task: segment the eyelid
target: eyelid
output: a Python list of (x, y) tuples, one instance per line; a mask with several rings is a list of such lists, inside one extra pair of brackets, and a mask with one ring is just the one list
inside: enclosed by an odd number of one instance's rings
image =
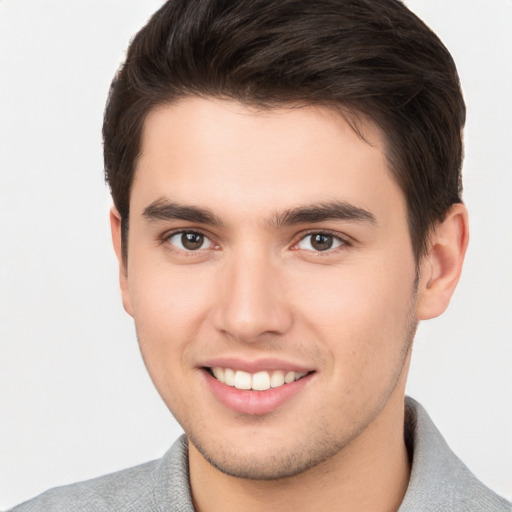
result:
[[(187, 253), (191, 255), (197, 253), (214, 248), (215, 249), (220, 248), (219, 244), (215, 241), (214, 237), (204, 230), (196, 228), (176, 228), (164, 232), (159, 238), (159, 242), (163, 245), (170, 246), (173, 251)], [(296, 246), (307, 237), (317, 234), (321, 234), (331, 236), (340, 242), (342, 245), (333, 249), (328, 249), (324, 251), (310, 251), (320, 255), (326, 255), (334, 252), (338, 249), (345, 247), (350, 247), (354, 245), (354, 241), (350, 236), (328, 229), (310, 229), (301, 233), (295, 237), (295, 241), (291, 245), (291, 249), (296, 250), (301, 250)], [(169, 243), (169, 239), (176, 235), (183, 234), (186, 233), (191, 233), (201, 235), (210, 242), (211, 247), (200, 249), (194, 251), (186, 250), (182, 250)]]
[(292, 249), (297, 250), (302, 250), (297, 247), (299, 243), (307, 237), (318, 234), (326, 235), (331, 236), (340, 242), (341, 242), (341, 246), (323, 251), (309, 251), (319, 255), (325, 254), (323, 255), (331, 254), (344, 247), (350, 247), (354, 244), (354, 240), (347, 235), (342, 234), (336, 231), (331, 230), (327, 229), (311, 229), (304, 232), (300, 233), (296, 238), (291, 247)]
[[(220, 246), (216, 243), (211, 235), (201, 229), (193, 228), (177, 228), (164, 232), (159, 238), (159, 242), (163, 245), (165, 245), (172, 250), (176, 252), (181, 252), (187, 254), (198, 254), (204, 251), (217, 248)], [(173, 236), (180, 235), (186, 233), (200, 235), (210, 242), (210, 247), (203, 248), (192, 251), (192, 250), (181, 249), (171, 244), (170, 240)]]

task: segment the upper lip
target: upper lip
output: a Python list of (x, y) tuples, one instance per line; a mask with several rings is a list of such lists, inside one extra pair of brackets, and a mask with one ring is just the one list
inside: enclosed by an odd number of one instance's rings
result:
[(216, 357), (204, 361), (198, 366), (211, 368), (218, 367), (244, 371), (250, 373), (256, 373), (262, 371), (270, 371), (274, 370), (293, 371), (300, 373), (309, 373), (314, 369), (302, 364), (273, 357), (268, 357), (248, 359), (237, 357), (225, 356), (227, 357)]

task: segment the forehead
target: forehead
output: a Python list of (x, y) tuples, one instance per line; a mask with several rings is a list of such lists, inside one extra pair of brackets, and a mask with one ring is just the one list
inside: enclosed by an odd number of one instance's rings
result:
[(270, 109), (258, 109), (232, 101), (189, 97), (168, 105), (160, 106), (149, 113), (145, 121), (140, 154), (132, 189), (132, 199), (141, 207), (156, 199), (159, 194), (174, 199), (219, 208), (231, 205), (241, 207), (249, 205), (260, 211), (281, 205), (285, 208), (304, 203), (338, 200), (356, 202), (362, 207), (380, 197), (390, 196), (391, 200), (403, 203), (402, 194), (394, 182), (386, 159), (384, 138), (378, 127), (368, 121), (358, 120), (358, 134), (337, 110), (322, 106), (301, 106)]

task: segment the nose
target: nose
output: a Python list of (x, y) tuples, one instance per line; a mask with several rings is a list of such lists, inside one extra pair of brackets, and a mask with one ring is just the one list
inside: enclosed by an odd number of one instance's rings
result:
[(214, 324), (216, 329), (238, 341), (249, 343), (284, 334), (291, 328), (293, 321), (292, 309), (287, 298), (284, 276), (279, 264), (266, 255), (246, 252), (230, 259), (219, 276), (219, 294), (214, 313)]

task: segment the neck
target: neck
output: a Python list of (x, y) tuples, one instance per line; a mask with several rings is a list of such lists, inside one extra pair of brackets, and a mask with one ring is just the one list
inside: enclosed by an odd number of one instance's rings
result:
[(319, 510), (326, 512), (337, 510), (365, 510), (379, 512), (397, 511), (408, 486), (410, 467), (403, 434), (404, 416), (403, 393), (396, 397), (392, 396), (382, 411), (361, 434), (335, 456), (300, 474), (290, 478), (268, 481), (240, 479), (226, 475), (211, 466), (189, 442), (190, 481), (195, 508), (199, 512), (223, 512), (234, 510), (253, 512), (268, 510), (293, 510), (297, 512)]

